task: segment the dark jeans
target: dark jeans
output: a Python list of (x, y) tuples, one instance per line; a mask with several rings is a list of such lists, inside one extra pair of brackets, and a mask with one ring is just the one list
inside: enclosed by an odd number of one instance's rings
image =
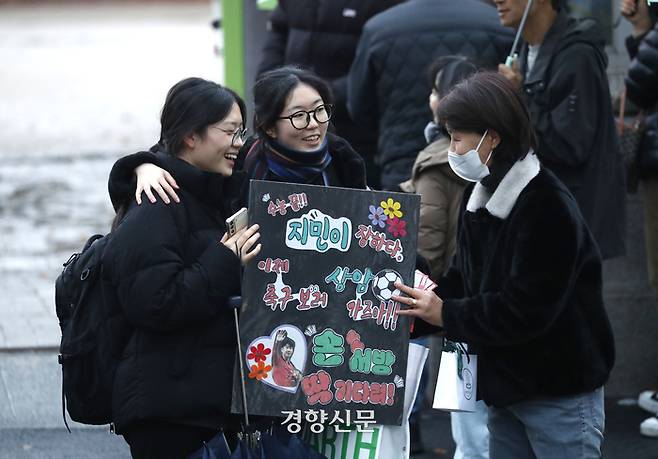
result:
[(184, 459), (192, 453), (202, 447), (203, 443), (217, 434), (217, 430), (179, 424), (151, 421), (136, 425), (126, 431), (123, 435), (130, 448), (131, 454), (134, 459)]

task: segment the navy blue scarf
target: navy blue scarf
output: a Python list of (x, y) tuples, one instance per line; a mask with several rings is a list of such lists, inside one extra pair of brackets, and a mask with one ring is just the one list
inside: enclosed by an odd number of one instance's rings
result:
[[(267, 164), (267, 169), (284, 181), (296, 183), (310, 183), (326, 170), (332, 159), (329, 151), (327, 138), (316, 151), (305, 152), (295, 150), (285, 147), (273, 139), (267, 139), (264, 143), (265, 160)], [(262, 179), (263, 177), (252, 177)]]

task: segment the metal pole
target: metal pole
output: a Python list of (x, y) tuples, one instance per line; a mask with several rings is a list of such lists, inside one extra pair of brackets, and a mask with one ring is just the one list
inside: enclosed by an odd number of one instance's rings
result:
[(242, 398), (245, 420), (246, 428), (250, 425), (249, 421), (247, 405), (246, 392), (243, 357), (241, 349), (241, 341), (239, 327), (238, 314), (237, 307), (234, 310), (234, 316), (236, 332), (238, 349), (238, 354), (240, 369), (241, 380)]
[(510, 54), (506, 60), (505, 65), (511, 68), (518, 57), (518, 53), (516, 51), (518, 44), (526, 23), (528, 15), (533, 3), (533, 0), (528, 0), (519, 28), (517, 31)]

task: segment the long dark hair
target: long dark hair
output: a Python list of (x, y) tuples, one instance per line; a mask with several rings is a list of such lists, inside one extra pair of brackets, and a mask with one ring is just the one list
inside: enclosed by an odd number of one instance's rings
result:
[(496, 72), (484, 71), (475, 74), (457, 85), (440, 101), (437, 113), (440, 123), (450, 130), (454, 130), (477, 133), (481, 135), (488, 129), (492, 129), (500, 135), (501, 142), (496, 148), (493, 157), (506, 162), (514, 162), (524, 157), (529, 149), (536, 149), (536, 138), (527, 107), (520, 92), (514, 88), (508, 80)]
[(239, 107), (243, 120), (246, 120), (246, 108), (243, 99), (231, 89), (205, 79), (192, 77), (182, 80), (175, 84), (168, 92), (161, 114), (161, 126), (160, 143), (170, 154), (177, 155), (182, 151), (185, 136), (194, 133), (204, 139), (207, 127), (224, 119), (229, 113), (235, 102)]
[[(203, 139), (209, 126), (223, 120), (230, 112), (235, 102), (238, 106), (244, 123), (247, 115), (245, 103), (241, 97), (231, 89), (210, 81), (200, 78), (192, 77), (181, 80), (168, 91), (161, 115), (161, 129), (159, 145), (165, 151), (173, 155), (178, 155), (182, 150), (185, 137), (190, 134), (197, 134)], [(123, 203), (119, 207), (113, 220), (111, 230), (115, 230), (126, 215), (130, 203)]]
[(255, 107), (254, 122), (254, 129), (261, 138), (268, 138), (266, 131), (274, 127), (285, 106), (287, 100), (293, 90), (301, 83), (307, 84), (318, 92), (325, 104), (333, 104), (333, 94), (327, 82), (312, 72), (297, 66), (288, 65), (271, 70), (260, 75), (254, 85), (254, 103)]

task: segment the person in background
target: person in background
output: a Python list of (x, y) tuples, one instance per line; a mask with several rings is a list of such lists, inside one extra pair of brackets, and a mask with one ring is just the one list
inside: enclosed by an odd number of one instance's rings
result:
[(226, 437), (235, 443), (240, 426), (230, 409), (236, 346), (233, 310), (226, 306), (226, 299), (240, 292), (241, 265), (253, 259), (260, 251), (258, 224), (246, 228), (229, 237), (221, 222), (232, 213), (231, 197), (244, 179), (244, 174), (234, 174), (235, 160), (242, 141), (245, 112), (244, 102), (235, 92), (216, 83), (198, 78), (187, 78), (170, 88), (162, 111), (160, 140), (152, 152), (177, 179), (182, 200), (179, 204), (139, 206), (129, 198), (117, 201), (117, 221), (103, 256), (103, 277), (116, 295), (116, 304), (130, 325), (127, 341), (117, 367), (113, 385), (112, 414), (116, 430), (129, 443), (132, 457), (142, 459), (179, 459), (188, 456), (223, 429)]
[(504, 61), (513, 41), (513, 30), (500, 26), (494, 7), (477, 0), (410, 0), (372, 17), (364, 26), (347, 82), (347, 105), (352, 117), (362, 129), (379, 133), (376, 161), (381, 168), (381, 189), (392, 189), (409, 178), (417, 155), (426, 145), (422, 137), (423, 129), (431, 115), (426, 103), (427, 93), (430, 88), (418, 83), (419, 76), (424, 74), (428, 63), (441, 56), (455, 54), (472, 57), (489, 69)]
[[(658, 294), (658, 5), (654, 4), (649, 7), (644, 0), (622, 0), (620, 4), (621, 13), (633, 26), (632, 34), (625, 41), (631, 61), (625, 81), (628, 98), (646, 112), (646, 130), (640, 145), (638, 156), (638, 172), (640, 176), (644, 195), (644, 226), (649, 280), (654, 292)], [(644, 435), (658, 438), (658, 392), (654, 390), (641, 392), (638, 399), (639, 406), (654, 415), (641, 423), (640, 432)]]
[(377, 142), (377, 132), (373, 130), (363, 129), (349, 117), (346, 107), (346, 98), (347, 76), (354, 57), (358, 41), (366, 21), (377, 14), (405, 0), (279, 0), (269, 19), (267, 39), (263, 47), (262, 58), (257, 71), (258, 75), (283, 65), (296, 64), (311, 70), (330, 84), (334, 97), (332, 122), (337, 134), (345, 138), (366, 161), (367, 181), (372, 188), (379, 189), (379, 170), (374, 161)]
[[(619, 150), (606, 71), (607, 61), (604, 39), (593, 19), (580, 20), (569, 17), (565, 9), (565, 0), (534, 0), (522, 34), (526, 43), (521, 51), (518, 62), (511, 67), (501, 64), (498, 69), (513, 85), (524, 92), (538, 140), (537, 155), (542, 164), (554, 172), (573, 194), (605, 260), (625, 254), (625, 213), (626, 189), (623, 163)], [(502, 25), (516, 28), (520, 25), (528, 0), (494, 0)]]
[(605, 419), (603, 389), (615, 360), (614, 338), (603, 303), (600, 252), (572, 194), (550, 170), (542, 166), (534, 152), (537, 144), (529, 113), (522, 96), (506, 78), (495, 72), (479, 72), (454, 87), (439, 103), (438, 118), (450, 135), (449, 164), (456, 174), (473, 183), (467, 187), (460, 211), (457, 249), (448, 271), (439, 279), (433, 292), (396, 284), (405, 296), (392, 297), (406, 306), (399, 314), (416, 317), (414, 334), (442, 332), (449, 341), (464, 342), (478, 357), (477, 396), (489, 406), (490, 459), (554, 458), (557, 451), (564, 458), (600, 458)]
[[(413, 167), (411, 179), (399, 185), (402, 191), (421, 194), (420, 220), (418, 234), (418, 251), (430, 264), (432, 278), (439, 278), (446, 271), (454, 254), (457, 241), (457, 223), (463, 192), (467, 182), (452, 171), (448, 162), (449, 138), (439, 123), (436, 115), (440, 100), (457, 84), (478, 70), (475, 63), (463, 56), (443, 56), (433, 61), (428, 70), (428, 79), (432, 89), (429, 98), (429, 105), (434, 116), (425, 129), (425, 137), (429, 145), (419, 153)], [(454, 459), (489, 459), (489, 435), (487, 427), (487, 408), (483, 401), (478, 401), (476, 413), (451, 413), (452, 435), (456, 445)], [(410, 429), (412, 433), (417, 429), (419, 403), (415, 404), (410, 420)], [(426, 387), (428, 375), (424, 373), (420, 383), (422, 388)], [(439, 352), (441, 348), (437, 346), (431, 346)]]

